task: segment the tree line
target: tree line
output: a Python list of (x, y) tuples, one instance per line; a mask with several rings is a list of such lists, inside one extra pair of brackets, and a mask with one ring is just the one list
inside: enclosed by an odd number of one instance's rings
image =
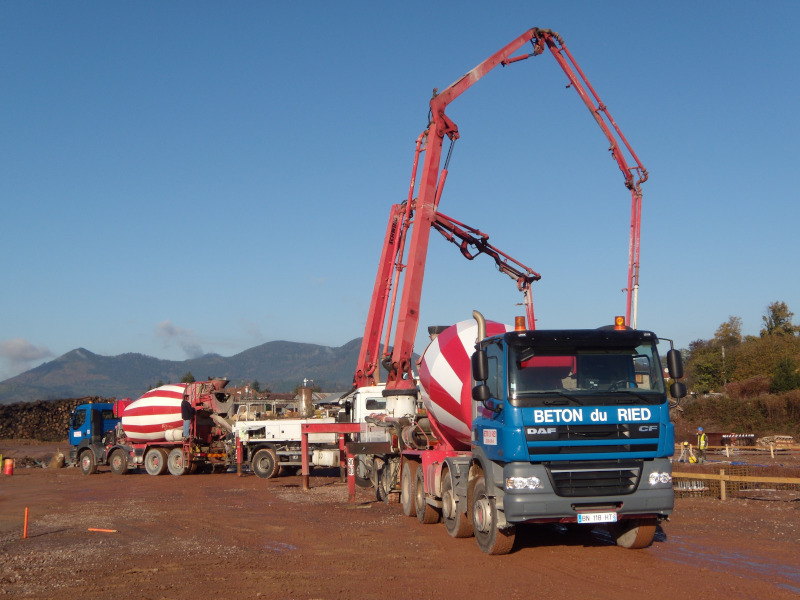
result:
[(720, 325), (711, 340), (695, 340), (684, 352), (686, 379), (692, 395), (681, 403), (681, 417), (689, 422), (714, 427), (721, 431), (762, 435), (787, 434), (800, 435), (800, 327), (792, 323), (793, 314), (785, 302), (770, 303), (762, 317), (763, 326), (758, 336), (743, 336), (741, 332), (742, 319), (734, 315)]
[(684, 353), (688, 388), (696, 394), (707, 394), (713, 392), (725, 392), (741, 397), (752, 397), (764, 392), (779, 393), (800, 388), (800, 327), (792, 323), (793, 314), (785, 302), (777, 301), (770, 304), (762, 318), (763, 326), (758, 336), (742, 336), (742, 319), (737, 316), (731, 316), (717, 328), (713, 338), (706, 340), (699, 339), (692, 342)]

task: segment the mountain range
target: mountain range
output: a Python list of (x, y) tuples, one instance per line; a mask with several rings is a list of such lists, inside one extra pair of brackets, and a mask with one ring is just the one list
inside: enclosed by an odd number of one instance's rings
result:
[(258, 381), (262, 390), (268, 389), (275, 393), (290, 392), (306, 378), (311, 380), (324, 391), (342, 391), (350, 389), (362, 339), (358, 338), (336, 348), (311, 344), (282, 341), (269, 342), (249, 349), (230, 357), (211, 354), (182, 361), (164, 360), (137, 353), (127, 353), (115, 356), (97, 355), (83, 348), (73, 350), (55, 359), (0, 383), (0, 404), (41, 400), (90, 396), (137, 398), (159, 382), (176, 384), (189, 372), (199, 381), (211, 377), (227, 377), (234, 386)]

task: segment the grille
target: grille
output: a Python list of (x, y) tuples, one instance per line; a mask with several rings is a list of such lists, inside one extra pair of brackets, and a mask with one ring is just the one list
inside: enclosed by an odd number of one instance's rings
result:
[(637, 461), (601, 461), (572, 465), (568, 463), (545, 465), (549, 474), (554, 489), (557, 495), (565, 497), (581, 497), (632, 494), (637, 488), (642, 469), (642, 463)]
[[(635, 423), (625, 424), (558, 425), (554, 427), (526, 426), (526, 438), (532, 460), (539, 455), (601, 454), (606, 453), (624, 454), (634, 452), (657, 452), (660, 427), (658, 423)], [(620, 442), (609, 444), (590, 444), (598, 441), (609, 442)]]
[(527, 427), (526, 436), (528, 441), (573, 441), (596, 440), (620, 440), (658, 438), (660, 429), (658, 423), (636, 423), (626, 424), (562, 425), (553, 427), (554, 431), (549, 435), (541, 435), (540, 426)]

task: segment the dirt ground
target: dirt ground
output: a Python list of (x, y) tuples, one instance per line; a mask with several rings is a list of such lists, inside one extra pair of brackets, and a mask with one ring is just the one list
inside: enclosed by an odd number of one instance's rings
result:
[[(675, 513), (647, 550), (618, 549), (601, 529), (577, 535), (555, 525), (523, 529), (511, 554), (492, 558), (481, 553), (473, 539), (451, 539), (442, 525), (424, 525), (403, 515), (399, 506), (375, 502), (367, 490), (359, 490), (356, 504), (347, 503), (347, 485), (340, 484), (336, 470), (314, 471), (310, 491), (304, 492), (300, 476), (283, 476), (268, 481), (235, 473), (153, 477), (141, 472), (115, 477), (106, 470), (88, 477), (75, 468), (49, 469), (17, 467), (12, 476), (0, 475), (0, 597), (70, 600), (117, 597), (142, 599), (245, 598), (296, 599), (428, 599), (505, 598), (673, 599), (678, 598), (797, 599), (800, 593), (800, 493), (759, 494), (723, 502), (710, 498), (677, 498)], [(0, 440), (2, 454), (48, 462), (56, 445), (24, 445)], [(29, 511), (28, 539), (22, 539), (25, 507)], [(89, 529), (115, 529), (113, 534)]]

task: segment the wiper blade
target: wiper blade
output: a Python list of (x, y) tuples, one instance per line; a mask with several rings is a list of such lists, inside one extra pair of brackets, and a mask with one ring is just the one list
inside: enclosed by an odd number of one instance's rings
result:
[(554, 405), (566, 405), (570, 403), (574, 403), (580, 405), (584, 404), (577, 398), (560, 391), (552, 390), (553, 391), (541, 392), (538, 393), (542, 394), (551, 394), (561, 396), (562, 399), (556, 400), (546, 400), (542, 403), (547, 406)]
[[(616, 394), (621, 393), (634, 396), (640, 400), (645, 402), (649, 401), (647, 397), (634, 391), (625, 389), (626, 390), (617, 390), (612, 393)], [(637, 402), (630, 398), (616, 398), (615, 401), (616, 404), (636, 404)]]

